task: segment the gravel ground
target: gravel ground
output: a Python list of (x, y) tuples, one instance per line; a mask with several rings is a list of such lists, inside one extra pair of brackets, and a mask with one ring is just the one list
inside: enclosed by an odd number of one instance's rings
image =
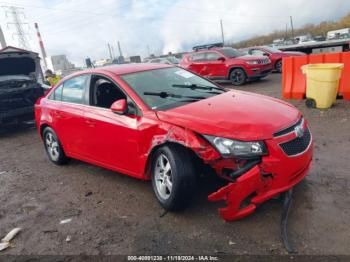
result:
[[(150, 183), (138, 180), (78, 161), (72, 160), (69, 165), (58, 167), (49, 162), (35, 129), (29, 127), (8, 129), (0, 134), (0, 238), (14, 227), (22, 227), (23, 231), (13, 240), (13, 246), (0, 254), (65, 255), (87, 254), (91, 255), (110, 254), (286, 254), (280, 242), (280, 225), (281, 203), (275, 200), (270, 201), (261, 206), (254, 214), (240, 221), (227, 223), (220, 218), (217, 212), (218, 203), (209, 203), (206, 199), (207, 195), (215, 189), (215, 182), (212, 178), (202, 179), (198, 194), (188, 209), (179, 213), (169, 213), (163, 216), (163, 211), (153, 195)], [(350, 164), (350, 102), (339, 100), (331, 110), (306, 109), (303, 101), (292, 101), (303, 113), (310, 123), (315, 142), (315, 153), (313, 167), (308, 177), (295, 188), (289, 224), (290, 236), (292, 242), (300, 254), (327, 254), (331, 255), (350, 254), (350, 180), (349, 176)], [(238, 89), (280, 97), (281, 81), (279, 74), (273, 74), (264, 80), (246, 85)], [(69, 223), (59, 224), (63, 219), (71, 219)]]

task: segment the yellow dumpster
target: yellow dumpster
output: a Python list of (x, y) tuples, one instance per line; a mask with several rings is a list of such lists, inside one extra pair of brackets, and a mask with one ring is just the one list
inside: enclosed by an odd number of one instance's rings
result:
[(302, 71), (306, 76), (307, 80), (306, 95), (306, 106), (314, 108), (315, 107), (323, 109), (328, 108), (332, 106), (336, 99), (338, 90), (339, 82), (344, 65), (339, 63), (326, 63), (322, 64), (310, 64), (302, 66)]

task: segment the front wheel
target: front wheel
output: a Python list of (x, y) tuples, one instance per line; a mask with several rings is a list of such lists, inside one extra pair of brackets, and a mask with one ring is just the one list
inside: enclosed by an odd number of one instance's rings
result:
[(240, 68), (236, 68), (232, 70), (230, 74), (230, 80), (233, 85), (238, 86), (242, 85), (246, 82), (247, 78), (244, 70)]
[(278, 73), (282, 73), (282, 60), (280, 60), (276, 62), (275, 67), (275, 68)]
[(169, 211), (179, 210), (185, 208), (190, 201), (194, 194), (196, 180), (195, 167), (191, 160), (192, 159), (188, 151), (180, 146), (176, 145), (168, 145), (158, 149), (153, 158), (152, 167), (152, 186), (156, 197), (163, 208)]

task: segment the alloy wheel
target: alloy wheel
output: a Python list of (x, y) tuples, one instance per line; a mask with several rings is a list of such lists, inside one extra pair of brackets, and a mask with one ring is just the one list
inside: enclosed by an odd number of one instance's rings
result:
[(155, 172), (155, 182), (157, 191), (160, 197), (165, 200), (169, 198), (171, 194), (172, 190), (173, 183), (172, 182), (172, 172), (170, 163), (167, 157), (163, 154), (162, 154), (158, 156), (154, 172)]
[(282, 72), (282, 61), (278, 61), (276, 64), (276, 69), (278, 72)]
[(231, 80), (234, 84), (239, 85), (243, 83), (244, 79), (244, 73), (240, 70), (234, 70), (231, 77)]

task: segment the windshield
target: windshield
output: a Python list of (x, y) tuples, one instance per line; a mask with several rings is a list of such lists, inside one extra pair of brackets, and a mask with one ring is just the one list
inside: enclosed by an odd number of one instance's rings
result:
[(280, 53), (283, 52), (279, 50), (279, 49), (268, 46), (264, 46), (263, 48), (272, 53)]
[(135, 91), (148, 107), (154, 110), (166, 110), (214, 96), (226, 92), (225, 90), (220, 88), (208, 81), (192, 73), (177, 67), (173, 67), (169, 68), (164, 68), (140, 72), (124, 75), (120, 77)]
[(231, 58), (240, 57), (238, 56), (242, 56), (246, 55), (242, 52), (236, 49), (228, 47), (229, 48), (221, 48), (217, 51), (219, 51), (224, 54), (224, 56)]

